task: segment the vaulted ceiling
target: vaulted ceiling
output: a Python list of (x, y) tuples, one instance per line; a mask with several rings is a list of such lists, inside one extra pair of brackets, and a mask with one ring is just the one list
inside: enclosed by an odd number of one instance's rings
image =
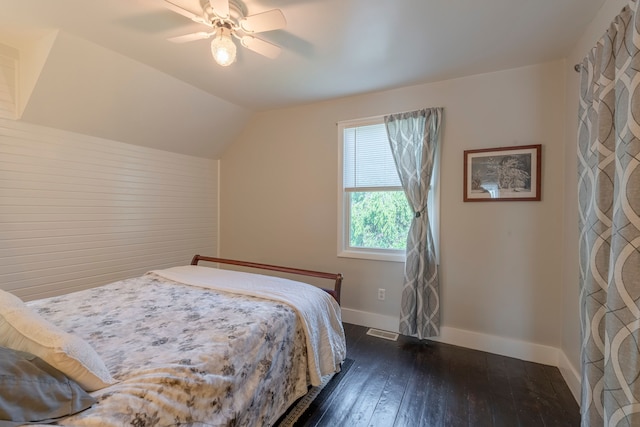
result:
[[(239, 47), (237, 62), (226, 68), (214, 63), (207, 39), (177, 45), (166, 38), (209, 29), (167, 9), (165, 0), (0, 0), (0, 46), (16, 49), (20, 54), (21, 89), (18, 116), (26, 121), (125, 142), (216, 159), (243, 128), (252, 112), (517, 67), (563, 58), (605, 1), (599, 0), (246, 0), (242, 5), (250, 15), (275, 8), (281, 9), (287, 20), (286, 28), (259, 34), (264, 39), (283, 48), (277, 59), (269, 59)], [(172, 0), (185, 9), (198, 13), (203, 9), (199, 0)]]

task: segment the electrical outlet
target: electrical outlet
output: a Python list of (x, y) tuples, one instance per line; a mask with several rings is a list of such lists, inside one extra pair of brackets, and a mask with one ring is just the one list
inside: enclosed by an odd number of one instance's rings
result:
[(378, 291), (378, 300), (382, 300), (381, 301), (385, 300), (385, 294), (386, 290), (382, 288), (379, 288)]

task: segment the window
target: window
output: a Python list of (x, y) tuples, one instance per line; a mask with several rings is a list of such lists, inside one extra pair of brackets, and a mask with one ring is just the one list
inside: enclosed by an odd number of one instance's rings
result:
[[(404, 262), (408, 230), (414, 215), (407, 201), (399, 179), (389, 143), (383, 117), (342, 122), (338, 123), (339, 133), (338, 245), (338, 256)], [(436, 191), (430, 191), (428, 205), (432, 231), (437, 242), (435, 210)], [(437, 177), (437, 159), (433, 177)]]
[(407, 235), (412, 217), (412, 213), (402, 189), (390, 148), (383, 117), (373, 119), (339, 123), (340, 156), (341, 154), (340, 170), (341, 174), (339, 194), (339, 256), (400, 261), (404, 261)]

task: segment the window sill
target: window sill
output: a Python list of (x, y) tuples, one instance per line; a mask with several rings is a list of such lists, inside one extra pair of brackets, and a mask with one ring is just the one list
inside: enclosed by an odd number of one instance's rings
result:
[(337, 257), (348, 258), (364, 259), (373, 260), (395, 262), (400, 262), (404, 263), (406, 259), (405, 253), (401, 253), (395, 254), (379, 252), (375, 251), (359, 250), (345, 250), (337, 253)]

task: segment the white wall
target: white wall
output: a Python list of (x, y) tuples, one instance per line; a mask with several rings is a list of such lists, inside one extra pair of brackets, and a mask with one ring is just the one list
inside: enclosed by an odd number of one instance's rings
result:
[(60, 294), (140, 275), (149, 269), (188, 264), (195, 253), (215, 254), (217, 250), (217, 199), (218, 161), (181, 155), (9, 120), (0, 119), (0, 288), (14, 292), (22, 298), (30, 299)]
[(580, 349), (579, 301), (578, 242), (577, 158), (577, 132), (578, 124), (577, 120), (580, 76), (573, 68), (575, 64), (580, 63), (599, 39), (603, 36), (614, 18), (628, 2), (627, 0), (606, 0), (598, 14), (584, 32), (580, 39), (567, 58), (566, 79), (566, 124), (564, 179), (565, 186), (564, 239), (563, 253), (564, 263), (562, 298), (563, 304), (562, 319), (562, 350), (566, 358), (561, 366), (563, 373), (576, 397), (579, 393)]
[[(337, 182), (337, 121), (442, 105), (445, 110), (442, 144), (441, 247), (441, 271), (443, 339), (525, 358), (555, 363), (561, 340), (562, 211), (564, 130), (564, 60), (539, 65), (266, 112), (256, 114), (233, 145), (226, 150), (221, 159), (221, 255), (229, 257), (344, 273), (343, 307), (346, 320), (396, 330), (400, 301), (403, 264), (399, 263), (338, 258), (336, 254)], [(542, 202), (462, 203), (463, 150), (470, 149), (539, 143), (543, 145)], [(377, 288), (386, 288), (387, 301), (377, 301)]]

